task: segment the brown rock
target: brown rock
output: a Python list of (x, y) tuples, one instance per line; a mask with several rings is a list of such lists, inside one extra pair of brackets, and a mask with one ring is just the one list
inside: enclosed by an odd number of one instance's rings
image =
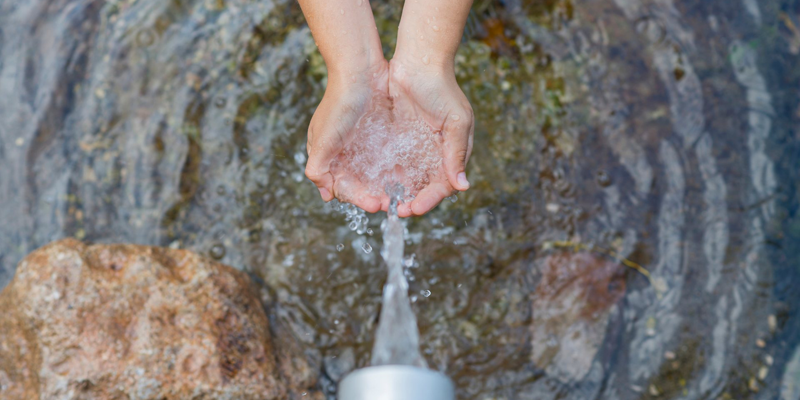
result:
[(21, 262), (13, 280), (0, 296), (0, 399), (299, 399), (314, 382), (312, 370), (288, 340), (273, 338), (269, 321), (256, 289), (244, 273), (186, 251), (129, 245), (88, 245), (69, 239), (50, 244), (34, 252)]
[(545, 258), (540, 265), (541, 280), (532, 296), (532, 360), (551, 376), (565, 382), (580, 381), (589, 372), (597, 352), (605, 337), (611, 309), (625, 294), (624, 267), (602, 256), (587, 252), (559, 252)]

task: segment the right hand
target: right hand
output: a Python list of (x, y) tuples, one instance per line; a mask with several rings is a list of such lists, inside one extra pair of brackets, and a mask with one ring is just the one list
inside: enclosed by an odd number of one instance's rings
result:
[(382, 199), (368, 194), (366, 189), (355, 177), (341, 177), (336, 180), (331, 172), (331, 161), (342, 152), (358, 120), (366, 111), (370, 101), (376, 93), (385, 93), (388, 97), (389, 63), (382, 57), (364, 69), (349, 76), (337, 76), (330, 73), (325, 94), (311, 120), (308, 131), (307, 151), (309, 156), (305, 171), (306, 175), (317, 187), (323, 200), (327, 202), (335, 198), (355, 205), (371, 213), (379, 211), (382, 207)]

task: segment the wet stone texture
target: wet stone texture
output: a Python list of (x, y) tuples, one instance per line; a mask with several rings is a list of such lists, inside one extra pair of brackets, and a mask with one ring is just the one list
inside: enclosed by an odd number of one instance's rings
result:
[(0, 399), (291, 399), (311, 394), (305, 388), (315, 383), (312, 370), (290, 342), (277, 337), (259, 298), (259, 292), (245, 274), (187, 251), (128, 245), (86, 245), (68, 238), (46, 246), (34, 252), (22, 261), (13, 280), (0, 296)]
[(600, 256), (586, 252), (573, 253), (563, 252), (545, 257), (540, 263), (541, 280), (532, 296), (532, 315), (534, 322), (532, 326), (532, 359), (538, 367), (545, 369), (549, 375), (567, 383), (581, 380), (587, 375), (606, 336), (606, 332), (611, 314), (618, 311), (614, 306), (625, 294), (624, 266)]

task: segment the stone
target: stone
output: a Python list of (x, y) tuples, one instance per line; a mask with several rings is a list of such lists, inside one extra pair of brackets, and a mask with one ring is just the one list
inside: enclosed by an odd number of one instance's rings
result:
[(267, 399), (320, 398), (321, 394), (312, 390), (316, 385), (315, 369), (303, 357), (299, 345), (278, 333), (280, 326), (272, 326), (258, 289), (244, 273), (186, 250), (129, 245), (86, 245), (74, 239), (65, 239), (36, 250), (20, 263), (13, 279), (0, 295), (0, 399)]
[(532, 349), (532, 361), (549, 375), (565, 383), (580, 381), (589, 373), (599, 349), (604, 341), (611, 313), (625, 293), (624, 267), (602, 255), (583, 251), (574, 253), (565, 251), (550, 255), (539, 262), (540, 281), (532, 296), (532, 313), (533, 323), (531, 327)]

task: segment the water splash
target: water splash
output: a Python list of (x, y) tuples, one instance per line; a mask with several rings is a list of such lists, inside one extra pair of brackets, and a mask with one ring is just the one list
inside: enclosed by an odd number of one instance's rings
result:
[(391, 200), (388, 216), (383, 228), (384, 243), (381, 254), (388, 268), (388, 278), (383, 290), (383, 305), (379, 324), (373, 349), (371, 362), (372, 366), (387, 365), (406, 365), (427, 368), (427, 364), (419, 350), (419, 335), (416, 318), (410, 304), (408, 293), (408, 285), (403, 272), (404, 228), (397, 215), (397, 207), (400, 199), (404, 193), (404, 188), (400, 185), (388, 186), (386, 191)]

